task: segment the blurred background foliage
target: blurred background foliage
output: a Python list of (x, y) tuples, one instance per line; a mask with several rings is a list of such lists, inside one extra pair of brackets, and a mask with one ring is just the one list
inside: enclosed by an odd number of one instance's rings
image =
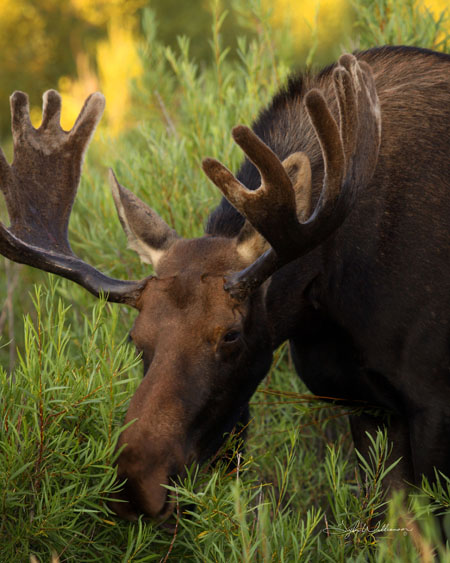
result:
[[(47, 88), (57, 88), (64, 95), (62, 127), (70, 128), (86, 96), (94, 90), (101, 89), (107, 98), (107, 108), (103, 124), (107, 126), (109, 134), (116, 136), (125, 129), (134, 127), (139, 116), (153, 104), (160, 106), (159, 100), (147, 100), (147, 107), (137, 107), (130, 88), (130, 80), (139, 81), (147, 64), (146, 57), (139, 56), (145, 41), (145, 14), (150, 8), (157, 23), (155, 40), (176, 50), (179, 35), (189, 37), (191, 59), (205, 67), (213, 62), (214, 52), (209, 46), (211, 22), (220, 12), (221, 52), (229, 50), (228, 57), (236, 57), (238, 36), (250, 40), (257, 35), (269, 34), (277, 57), (293, 67), (330, 62), (343, 48), (354, 49), (360, 47), (360, 29), (373, 34), (372, 43), (386, 42), (386, 29), (394, 23), (390, 43), (430, 44), (429, 37), (426, 42), (420, 30), (413, 30), (409, 38), (402, 35), (397, 24), (405, 18), (404, 10), (422, 12), (425, 22), (431, 14), (437, 21), (448, 4), (448, 0), (411, 0), (404, 2), (381, 0), (256, 0), (245, 2), (241, 0), (191, 0), (187, 2), (172, 0), (3, 0), (0, 4), (0, 45), (2, 56), (0, 67), (0, 139), (9, 136), (9, 117), (8, 96), (17, 89), (29, 92), (33, 122), (39, 124), (41, 96)], [(430, 43), (438, 49), (446, 39), (444, 31), (450, 30), (448, 20)]]

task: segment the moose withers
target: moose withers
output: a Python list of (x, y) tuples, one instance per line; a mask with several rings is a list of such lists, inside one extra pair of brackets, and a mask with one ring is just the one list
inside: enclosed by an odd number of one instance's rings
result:
[(392, 457), (402, 459), (390, 476), (392, 486), (420, 482), (422, 473), (432, 479), (435, 467), (450, 475), (450, 127), (450, 56), (415, 48), (386, 47), (344, 56), (316, 76), (294, 76), (250, 128), (234, 127), (232, 135), (247, 156), (236, 177), (214, 159), (203, 160), (204, 171), (226, 196), (209, 218), (204, 237), (188, 240), (181, 238), (151, 209), (111, 176), (113, 197), (130, 245), (157, 273), (141, 281), (123, 281), (109, 278), (74, 255), (67, 240), (68, 220), (79, 181), (84, 151), (104, 109), (104, 98), (99, 92), (88, 98), (71, 132), (60, 128), (60, 96), (53, 90), (44, 94), (43, 121), (37, 130), (30, 123), (27, 95), (17, 91), (11, 98), (14, 159), (11, 165), (0, 155), (0, 180), (10, 218), (10, 228), (0, 227), (0, 250), (6, 257), (72, 279), (95, 295), (104, 292), (110, 301), (128, 304), (140, 311), (130, 335), (143, 357), (145, 375), (129, 405), (126, 422), (136, 420), (120, 435), (117, 471), (123, 488), (111, 505), (119, 515), (132, 520), (143, 514), (162, 521), (173, 510), (165, 486), (195, 460), (200, 463), (213, 455), (236, 424), (248, 417), (248, 401), (269, 368), (274, 348), (289, 339), (296, 369), (313, 393), (349, 400), (365, 401), (379, 410), (350, 418), (355, 445), (364, 452), (367, 446), (365, 433), (385, 424), (394, 446)]

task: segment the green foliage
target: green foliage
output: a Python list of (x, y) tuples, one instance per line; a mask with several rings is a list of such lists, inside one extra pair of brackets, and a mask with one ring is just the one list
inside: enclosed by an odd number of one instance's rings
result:
[(141, 54), (147, 63), (143, 78), (133, 87), (142, 120), (140, 128), (128, 136), (113, 154), (120, 181), (153, 206), (182, 236), (200, 236), (207, 216), (219, 199), (219, 193), (206, 178), (201, 170), (201, 159), (206, 156), (219, 157), (230, 166), (236, 168), (243, 157), (230, 135), (231, 127), (237, 123), (249, 123), (256, 118), (258, 112), (282, 84), (288, 72), (287, 67), (279, 60), (275, 66), (265, 43), (260, 40), (247, 41), (244, 37), (238, 40), (237, 60), (230, 62), (227, 57), (228, 50), (220, 50), (220, 35), (223, 19), (218, 13), (213, 25), (211, 46), (216, 61), (213, 67), (200, 70), (190, 55), (190, 41), (185, 37), (179, 37), (177, 50), (155, 43), (153, 14), (147, 11), (144, 18), (144, 28), (147, 32), (148, 41)]
[[(111, 520), (103, 500), (114, 490), (115, 473), (112, 467), (117, 439), (120, 429), (116, 419), (124, 416), (126, 402), (136, 386), (136, 366), (139, 362), (134, 351), (117, 336), (118, 311), (102, 301), (98, 302), (80, 324), (75, 323), (69, 306), (57, 297), (57, 284), (51, 283), (48, 293), (36, 286), (34, 298), (36, 321), (27, 316), (24, 321), (25, 341), (13, 378), (2, 370), (0, 375), (2, 394), (0, 409), (2, 430), (0, 442), (0, 561), (24, 561), (32, 552), (48, 558), (52, 548), (69, 560), (96, 561), (100, 558), (121, 556), (124, 548), (133, 549), (153, 535), (149, 529), (144, 530), (130, 538), (128, 528)], [(110, 547), (92, 540), (103, 536), (121, 538), (121, 550), (113, 541)]]
[[(125, 341), (134, 314), (127, 309), (97, 301), (78, 286), (20, 266), (12, 266), (0, 284), (7, 314), (0, 319), (4, 332), (2, 358), (0, 413), (0, 562), (26, 562), (33, 553), (44, 563), (55, 550), (62, 561), (369, 561), (423, 561), (436, 548), (442, 562), (449, 560), (434, 514), (449, 514), (449, 481), (443, 475), (437, 483), (426, 483), (410, 500), (398, 495), (388, 500), (382, 490), (390, 447), (383, 432), (372, 437), (369, 459), (359, 457), (360, 477), (345, 415), (349, 411), (333, 404), (325, 405), (310, 395), (293, 371), (286, 345), (277, 350), (273, 367), (252, 400), (248, 443), (243, 452), (239, 449), (239, 436), (232, 437), (213, 467), (191, 468), (183, 482), (170, 488), (177, 509), (172, 531), (165, 531), (143, 521), (128, 524), (111, 515), (104, 500), (114, 491), (114, 450), (129, 399), (142, 376), (134, 350)], [(126, 246), (106, 183), (106, 166), (114, 165), (120, 181), (149, 203), (184, 236), (197, 236), (219, 196), (200, 171), (200, 159), (210, 154), (236, 169), (242, 157), (228, 132), (235, 123), (250, 123), (286, 77), (287, 65), (278, 58), (266, 30), (262, 26), (252, 39), (239, 39), (237, 57), (231, 62), (221, 46), (222, 15), (216, 12), (211, 42), (214, 65), (204, 68), (192, 61), (188, 39), (179, 39), (176, 47), (163, 46), (156, 40), (154, 18), (148, 11), (143, 21), (147, 44), (143, 46), (144, 76), (133, 88), (141, 119), (140, 128), (114, 143), (103, 137), (91, 147), (70, 226), (70, 239), (75, 252), (103, 271), (117, 277), (142, 278), (150, 272)], [(374, 36), (368, 25), (361, 29), (361, 44), (365, 46)], [(374, 519), (386, 512), (386, 524), (376, 525)], [(26, 295), (33, 282), (37, 283), (31, 299)], [(14, 366), (13, 350), (18, 343), (18, 359)]]
[[(188, 3), (170, 0), (147, 3), (154, 13), (158, 23), (156, 33), (157, 40), (161, 43), (176, 49), (179, 36), (188, 36), (192, 45), (192, 57), (199, 62), (209, 63), (214, 55), (208, 45), (212, 16), (214, 17), (220, 5), (222, 24), (222, 41), (224, 46), (232, 52), (236, 47), (237, 37), (244, 35), (254, 35), (254, 30), (245, 29), (236, 10), (233, 10), (233, 0), (227, 0), (208, 2), (201, 0), (192, 0)], [(144, 25), (142, 30), (145, 34), (146, 29)]]
[(450, 46), (450, 36), (447, 32), (450, 14), (449, 12), (442, 12), (437, 19), (422, 2), (415, 0), (353, 0), (356, 19), (355, 26), (357, 33), (358, 40), (353, 44), (353, 48), (357, 47), (362, 49), (366, 49), (376, 45), (411, 45), (449, 52)]

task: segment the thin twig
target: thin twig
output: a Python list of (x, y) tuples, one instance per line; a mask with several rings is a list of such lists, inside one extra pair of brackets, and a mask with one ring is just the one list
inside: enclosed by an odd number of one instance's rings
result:
[(327, 521), (326, 513), (324, 513), (325, 527), (326, 534), (328, 537), (330, 536), (328, 520)]
[(176, 128), (169, 114), (162, 98), (157, 89), (154, 92), (156, 99), (157, 99), (161, 109), (163, 115), (166, 121), (167, 125), (167, 132), (174, 135), (175, 138), (179, 137), (178, 136)]
[(242, 457), (240, 452), (238, 452), (237, 455), (237, 459), (236, 476), (236, 481), (239, 481), (239, 474), (240, 470), (241, 458)]

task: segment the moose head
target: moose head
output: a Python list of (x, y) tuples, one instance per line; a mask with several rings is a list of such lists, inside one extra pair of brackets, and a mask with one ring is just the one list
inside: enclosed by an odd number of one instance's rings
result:
[(194, 461), (202, 462), (215, 453), (234, 426), (245, 417), (248, 401), (270, 366), (275, 341), (266, 318), (265, 291), (272, 275), (284, 266), (318, 246), (338, 229), (352, 208), (357, 190), (369, 181), (376, 164), (380, 140), (380, 109), (370, 66), (350, 55), (343, 55), (333, 73), (337, 120), (320, 90), (309, 90), (303, 102), (321, 148), (324, 172), (320, 198), (311, 212), (311, 164), (306, 153), (295, 152), (282, 161), (247, 126), (234, 127), (233, 138), (260, 172), (261, 186), (253, 191), (246, 188), (218, 161), (207, 158), (202, 162), (205, 173), (246, 220), (236, 238), (205, 235), (197, 239), (183, 239), (131, 191), (120, 185), (112, 171), (110, 176), (113, 198), (129, 243), (144, 262), (152, 264), (156, 275), (139, 281), (121, 281), (106, 276), (73, 254), (67, 238), (69, 217), (80, 178), (83, 156), (104, 108), (104, 98), (99, 92), (88, 97), (71, 132), (60, 128), (61, 97), (54, 89), (44, 93), (42, 125), (36, 130), (30, 121), (27, 95), (16, 91), (11, 97), (14, 158), (11, 166), (0, 153), (0, 183), (5, 197), (11, 224), (9, 229), (0, 224), (0, 252), (8, 258), (73, 280), (95, 295), (105, 294), (109, 301), (127, 304), (139, 312), (130, 334), (142, 356), (145, 375), (130, 403), (125, 422), (135, 421), (122, 432), (118, 446), (122, 448), (117, 461), (118, 479), (125, 484), (111, 505), (118, 514), (133, 521), (142, 513), (161, 521), (174, 510), (164, 486)]

